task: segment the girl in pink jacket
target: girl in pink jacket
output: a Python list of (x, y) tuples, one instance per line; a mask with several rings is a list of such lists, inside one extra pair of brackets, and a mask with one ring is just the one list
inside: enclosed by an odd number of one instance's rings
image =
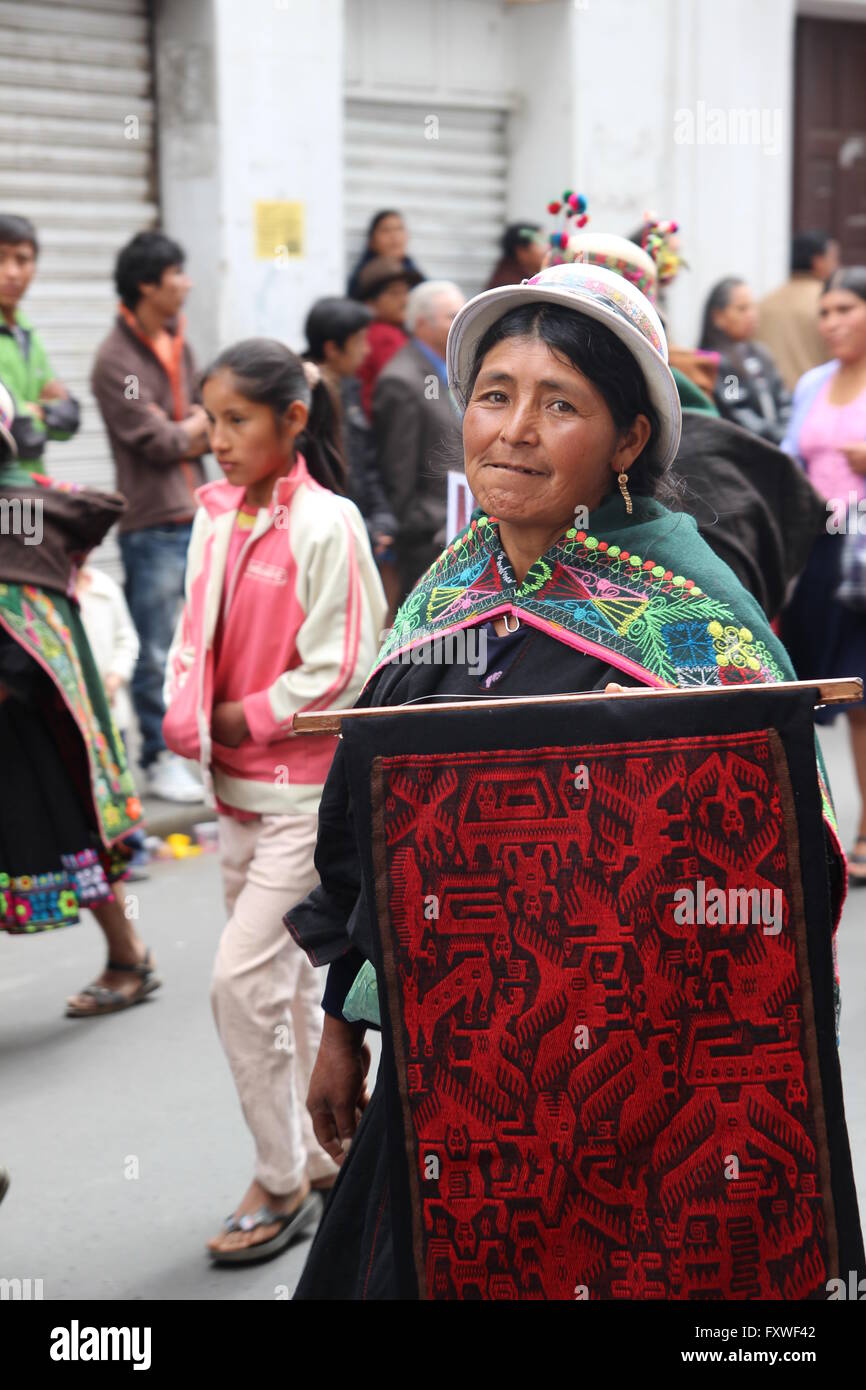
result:
[(186, 600), (168, 660), (164, 737), (170, 749), (198, 760), (219, 812), (219, 842), (228, 919), (217, 953), (210, 993), (215, 1019), (256, 1149), (255, 1178), (219, 1234), (207, 1244), (213, 1260), (242, 1263), (273, 1255), (316, 1224), (321, 1207), (319, 1191), (332, 1185), (337, 1169), (316, 1143), (304, 1103), (321, 1033), (321, 982), (281, 922), (287, 906), (303, 898), (318, 881), (313, 862), (318, 804), (337, 741), (331, 735), (296, 737), (291, 728), (294, 712), (352, 706), (373, 663), (385, 614), (385, 599), (360, 513), (343, 494), (344, 466), (335, 439), (329, 396), (315, 369), (275, 340), (251, 339), (222, 352), (203, 377), (203, 402), (209, 418), (211, 447), (227, 479), (200, 488), (187, 563)]

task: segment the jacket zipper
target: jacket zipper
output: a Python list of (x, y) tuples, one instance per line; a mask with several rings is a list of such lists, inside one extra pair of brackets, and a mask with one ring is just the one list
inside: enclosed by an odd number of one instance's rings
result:
[(224, 600), (221, 613), (223, 624), (227, 620), (238, 580), (245, 558), (250, 547), (272, 527), (272, 518), (269, 513), (266, 523), (262, 530), (258, 532), (258, 518), (254, 527), (242, 548), (236, 561), (232, 575), (229, 582), (229, 588)]

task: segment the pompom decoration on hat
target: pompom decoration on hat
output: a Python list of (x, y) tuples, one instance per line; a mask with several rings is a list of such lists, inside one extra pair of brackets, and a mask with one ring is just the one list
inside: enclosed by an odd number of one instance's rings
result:
[(570, 232), (576, 229), (581, 229), (588, 223), (587, 201), (584, 195), (578, 193), (566, 187), (559, 199), (555, 199), (548, 203), (547, 210), (553, 216), (563, 215), (562, 229), (550, 233), (549, 242), (552, 253), (561, 253), (550, 255), (550, 264), (564, 263), (565, 258), (562, 254), (568, 249)]
[(680, 253), (678, 236), (679, 224), (674, 220), (661, 220), (653, 213), (645, 213), (641, 246), (651, 257), (655, 263), (660, 284), (668, 284), (673, 280), (681, 268), (687, 267), (687, 263)]

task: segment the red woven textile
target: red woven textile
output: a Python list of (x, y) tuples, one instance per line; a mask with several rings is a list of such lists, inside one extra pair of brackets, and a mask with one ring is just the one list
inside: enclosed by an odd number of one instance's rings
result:
[(412, 1207), (412, 1246), (419, 1293), (428, 1298), (824, 1299), (826, 1281), (838, 1271), (837, 1240), (803, 901), (796, 813), (784, 747), (773, 730), (629, 744), (381, 757), (373, 768), (373, 860), (387, 1012)]

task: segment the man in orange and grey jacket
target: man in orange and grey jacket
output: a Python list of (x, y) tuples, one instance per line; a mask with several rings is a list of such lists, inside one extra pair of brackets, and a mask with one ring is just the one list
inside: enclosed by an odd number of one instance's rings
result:
[(206, 413), (196, 401), (196, 367), (180, 311), (192, 284), (184, 271), (184, 249), (159, 231), (140, 232), (118, 254), (114, 279), (120, 300), (118, 319), (97, 353), (90, 384), (103, 416), (114, 458), (118, 490), (129, 503), (119, 527), (128, 605), (140, 639), (140, 654), (131, 685), (142, 738), (141, 762), (147, 791), (168, 800), (191, 802), (202, 800), (202, 789), (180, 760), (167, 750), (162, 736), (164, 674), (168, 652), (183, 594), (186, 555), (196, 503), (193, 493), (205, 480), (200, 458), (208, 450)]

